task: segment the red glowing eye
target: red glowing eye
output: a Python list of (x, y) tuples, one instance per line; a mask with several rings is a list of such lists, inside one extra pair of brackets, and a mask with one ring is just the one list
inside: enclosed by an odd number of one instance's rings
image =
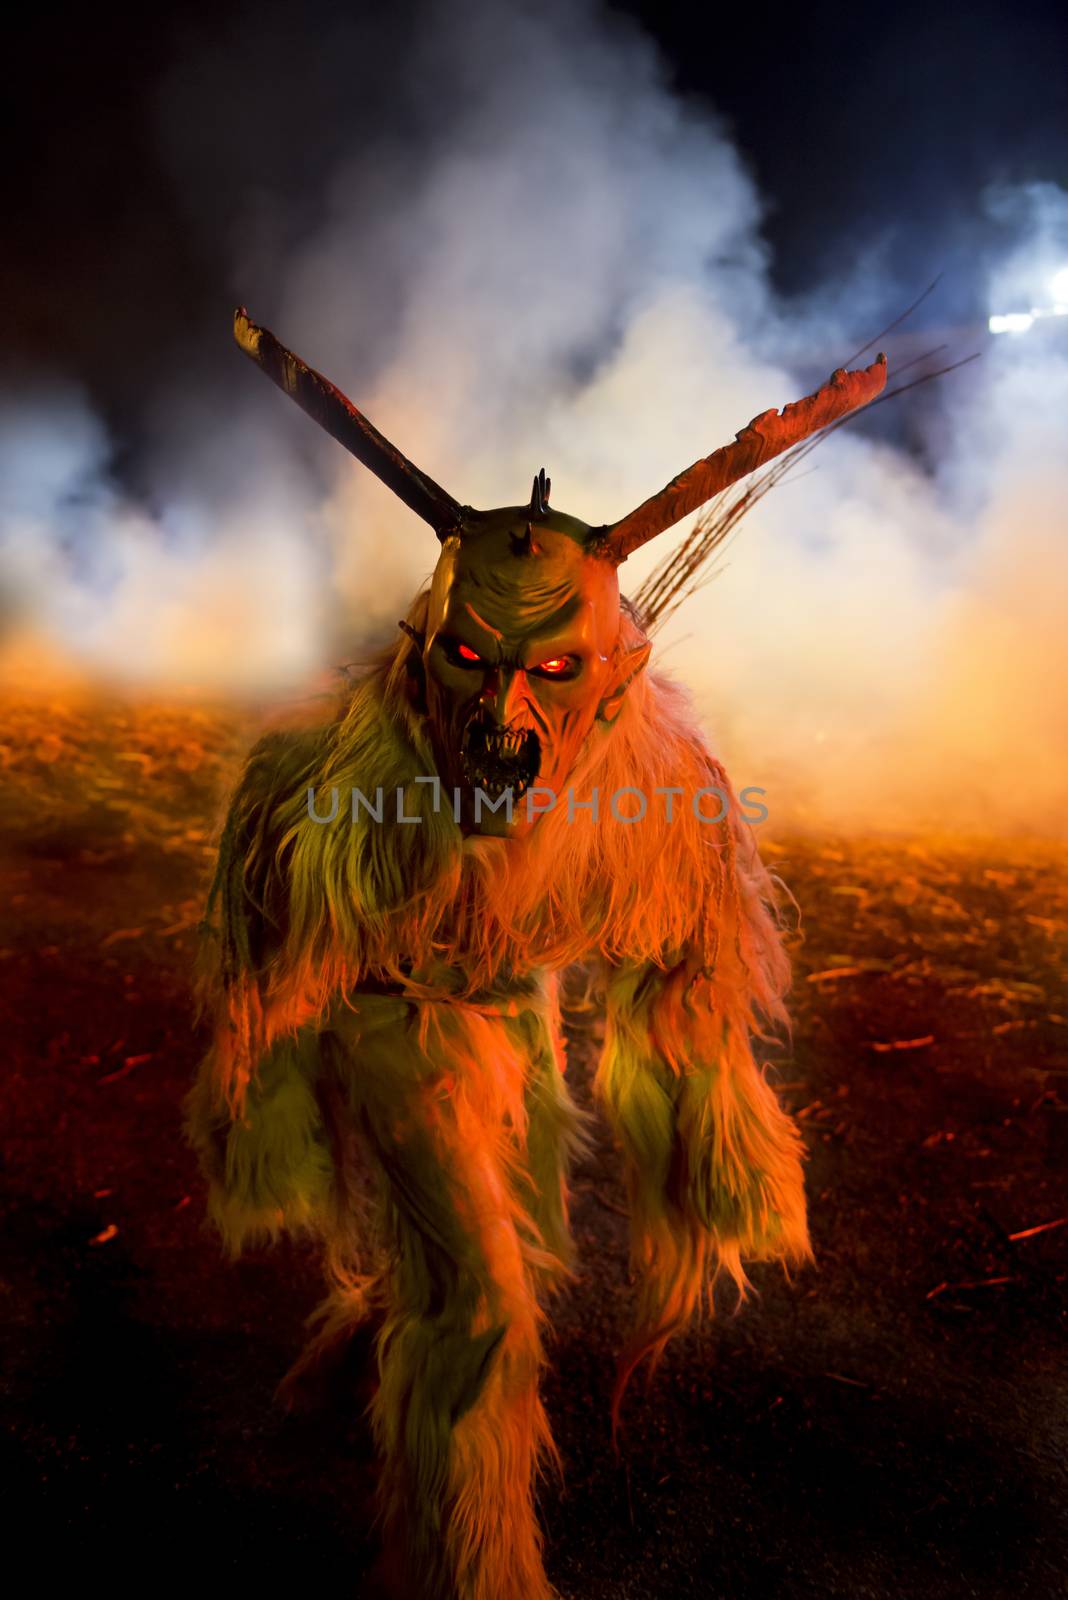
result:
[(481, 661), (480, 655), (475, 651), (465, 644), (461, 643), (458, 646), (458, 654), (461, 660), (473, 663), (477, 663)]
[(537, 670), (544, 673), (553, 674), (559, 674), (567, 671), (570, 665), (570, 659), (566, 656), (551, 659), (539, 664)]

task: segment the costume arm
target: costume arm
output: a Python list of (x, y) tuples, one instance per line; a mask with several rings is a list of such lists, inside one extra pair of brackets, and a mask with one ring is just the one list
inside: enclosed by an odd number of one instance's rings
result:
[(208, 1211), (231, 1257), (238, 1257), (246, 1245), (273, 1242), (281, 1232), (313, 1230), (331, 1199), (334, 1161), (316, 1088), (320, 1069), (319, 1038), (313, 1021), (301, 1026), (299, 1010), (271, 1002), (272, 980), (276, 981), (287, 911), (284, 876), (278, 853), (277, 801), (298, 793), (309, 751), (307, 736), (274, 734), (261, 741), (250, 756), (229, 807), (206, 917), (201, 1001), (212, 1027), (212, 1041), (185, 1103), (185, 1129), (208, 1183)]
[[(281, 1228), (335, 1227), (328, 1211), (338, 1156), (331, 1083), (322, 1079), (319, 1046), (335, 1001), (353, 992), (369, 971), (389, 982), (400, 981), (415, 941), (429, 937), (419, 926), (421, 895), (448, 859), (459, 860), (456, 826), (446, 809), (434, 810), (431, 789), (419, 780), (427, 757), (415, 746), (381, 675), (374, 672), (314, 727), (272, 732), (253, 749), (229, 807), (208, 908), (204, 1003), (213, 1024), (213, 1043), (187, 1105), (189, 1135), (203, 1158), (211, 1190), (210, 1209), (232, 1253), (253, 1239), (274, 1238)], [(421, 826), (395, 828), (356, 822), (347, 801), (355, 785), (391, 792), (404, 785), (406, 816), (421, 815)], [(392, 919), (398, 907), (408, 908), (410, 939), (397, 935)], [(308, 794), (320, 797), (313, 817)]]
[(751, 844), (734, 828), (730, 849), (714, 853), (718, 873), (708, 889), (714, 915), (696, 919), (713, 930), (710, 937), (695, 939), (674, 963), (617, 964), (609, 969), (607, 1035), (595, 1085), (624, 1152), (630, 1198), (632, 1261), (640, 1282), (637, 1326), (621, 1362), (613, 1405), (614, 1421), (629, 1376), (646, 1355), (655, 1363), (669, 1338), (701, 1310), (718, 1276), (726, 1273), (744, 1295), (747, 1285), (742, 1259), (799, 1262), (810, 1256), (799, 1135), (754, 1056), (752, 1038), (780, 1019), (788, 968), (769, 906), (770, 884)]

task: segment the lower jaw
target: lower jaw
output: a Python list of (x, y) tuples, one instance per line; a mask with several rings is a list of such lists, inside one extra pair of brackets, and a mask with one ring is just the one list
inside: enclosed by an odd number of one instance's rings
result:
[(524, 797), (529, 789), (537, 784), (537, 776), (513, 775), (482, 772), (464, 762), (462, 774), (462, 783), (472, 796), (478, 791), (496, 803), (504, 794), (511, 793), (513, 808)]

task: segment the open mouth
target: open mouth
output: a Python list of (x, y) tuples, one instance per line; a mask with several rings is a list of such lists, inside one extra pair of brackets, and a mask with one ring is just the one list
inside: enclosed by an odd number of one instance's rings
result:
[(493, 801), (511, 789), (513, 803), (521, 798), (536, 778), (540, 767), (540, 743), (535, 732), (529, 729), (517, 730), (499, 726), (480, 717), (467, 724), (461, 750), (461, 759), (464, 777), (473, 788), (479, 788)]

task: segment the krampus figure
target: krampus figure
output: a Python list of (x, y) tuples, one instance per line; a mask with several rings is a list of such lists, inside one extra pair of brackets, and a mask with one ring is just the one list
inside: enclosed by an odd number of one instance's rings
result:
[(817, 395), (761, 418), (618, 523), (596, 528), (552, 509), (543, 472), (528, 504), (481, 512), (460, 504), (414, 467), (336, 389), (238, 312), (237, 341), (275, 381), (436, 529), (442, 548), (430, 587), (414, 601), (397, 643), (317, 726), (266, 736), (251, 754), (228, 811), (213, 894), (215, 1043), (188, 1101), (188, 1126), (210, 1182), (210, 1211), (231, 1253), (293, 1229), (320, 1239), (330, 1288), (316, 1337), (294, 1370), (304, 1372), (374, 1318), (379, 1376), (370, 1414), (381, 1455), (380, 1501), (386, 1546), (402, 1569), (401, 1592), (433, 1600), (543, 1600), (548, 1594), (532, 1500), (536, 1467), (554, 1450), (538, 1391), (544, 1298), (569, 1264), (566, 1178), (581, 1122), (565, 1086), (555, 976), (570, 963), (598, 960), (606, 971), (608, 1026), (595, 1086), (627, 1162), (638, 1300), (636, 1326), (620, 1364), (615, 1409), (629, 1373), (690, 1321), (722, 1275), (745, 1289), (744, 1260), (802, 1261), (809, 1254), (799, 1137), (754, 1058), (751, 1041), (781, 1023), (788, 968), (775, 921), (772, 886), (683, 691), (650, 671), (642, 618), (619, 594), (616, 569), (629, 553), (744, 475), (879, 392), (886, 365), (836, 375)]

